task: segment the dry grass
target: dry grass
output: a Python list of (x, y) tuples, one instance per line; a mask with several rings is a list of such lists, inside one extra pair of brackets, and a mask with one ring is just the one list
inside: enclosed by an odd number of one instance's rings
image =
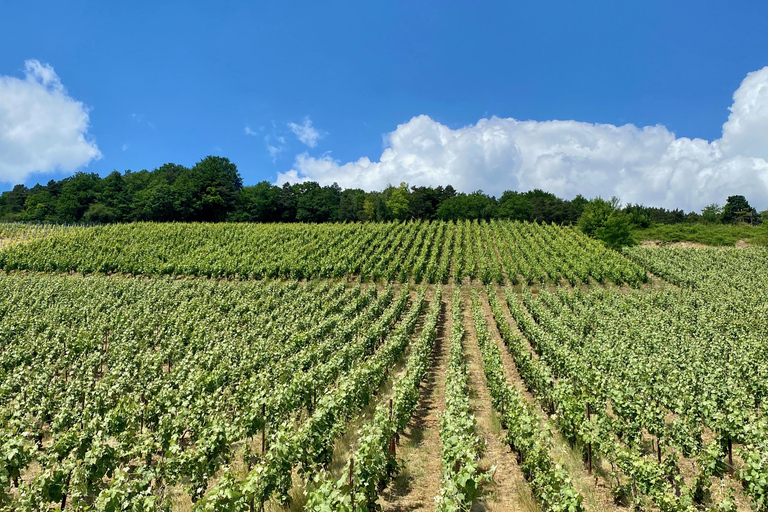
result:
[[(493, 411), (491, 398), (486, 384), (482, 363), (482, 358), (479, 348), (470, 310), (467, 306), (464, 310), (464, 321), (467, 332), (465, 351), (468, 363), (471, 407), (477, 421), (477, 434), (486, 446), (480, 462), (481, 470), (493, 470), (493, 479), (483, 486), (481, 498), (471, 509), (475, 512), (487, 511), (491, 512), (502, 511), (540, 512), (540, 508), (533, 495), (509, 447), (502, 441), (504, 433), (498, 415)], [(470, 300), (467, 295), (464, 299), (468, 305)]]
[(401, 471), (380, 496), (379, 502), (384, 511), (434, 511), (435, 504), (434, 499), (439, 492), (441, 475), (441, 444), (439, 434), (439, 415), (445, 410), (445, 376), (449, 352), (448, 333), (450, 329), (450, 321), (446, 323), (446, 308), (444, 303), (431, 360), (430, 368), (422, 384), (419, 402), (407, 428), (401, 437), (401, 445), (398, 452), (398, 457), (402, 462)]

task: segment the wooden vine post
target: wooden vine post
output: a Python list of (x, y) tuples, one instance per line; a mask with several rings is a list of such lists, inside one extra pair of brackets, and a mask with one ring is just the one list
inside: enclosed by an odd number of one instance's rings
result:
[(262, 413), (263, 421), (261, 445), (262, 443), (262, 454), (266, 454), (266, 403), (262, 404)]
[(727, 447), (728, 451), (728, 457), (729, 471), (732, 475), (734, 471), (733, 464), (733, 463), (732, 440), (730, 436), (729, 435)]
[(659, 463), (661, 462), (662, 458), (661, 448), (660, 441), (660, 437), (657, 437), (657, 458)]
[(354, 455), (350, 459), (349, 474), (348, 478), (349, 478), (350, 493), (351, 501), (351, 510), (354, 511), (355, 509), (355, 500), (354, 477)]
[(68, 473), (68, 474), (64, 492), (62, 494), (61, 506), (61, 510), (64, 510), (66, 506), (67, 500), (67, 492), (69, 492), (69, 487), (71, 482), (72, 470)]
[[(591, 476), (592, 472), (592, 451), (591, 440), (587, 445), (587, 452), (588, 472)], [(590, 405), (587, 401), (586, 408), (586, 413), (587, 421), (591, 423), (591, 414)]]
[(107, 330), (104, 337), (104, 341), (102, 347), (102, 351), (100, 365), (100, 370), (99, 374), (103, 376), (104, 370), (104, 359), (105, 359), (108, 346), (110, 330)]
[[(83, 428), (83, 421), (84, 411), (86, 399), (86, 393), (85, 388), (82, 393), (81, 409), (80, 418), (80, 425), (81, 431)], [(142, 429), (143, 427), (143, 411), (142, 413)]]
[[(391, 437), (389, 444), (389, 452), (392, 457), (396, 457), (396, 441), (395, 437)], [(393, 401), (391, 398), (389, 401), (389, 418), (391, 424), (393, 415)]]

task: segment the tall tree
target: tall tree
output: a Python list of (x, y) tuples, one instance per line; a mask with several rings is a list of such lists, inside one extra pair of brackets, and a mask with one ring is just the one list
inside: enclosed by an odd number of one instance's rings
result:
[(722, 216), (723, 212), (723, 208), (716, 203), (713, 203), (708, 205), (702, 210), (701, 219), (704, 223), (713, 224), (720, 223)]
[(590, 236), (595, 236), (597, 230), (604, 226), (608, 220), (618, 209), (618, 199), (614, 197), (610, 202), (598, 197), (589, 202), (584, 208), (581, 216), (578, 221), (578, 225), (582, 232)]
[(100, 214), (102, 218), (110, 216), (116, 220), (122, 221), (128, 219), (130, 215), (130, 199), (125, 181), (122, 174), (117, 171), (114, 171), (102, 179), (100, 191), (97, 195), (97, 202), (105, 207)]
[(619, 199), (614, 196), (609, 202), (598, 197), (592, 200), (584, 206), (582, 214), (578, 221), (579, 228), (587, 235), (601, 240), (609, 247), (615, 249), (628, 245), (632, 245), (636, 243), (631, 235), (631, 226), (628, 215), (621, 210)]
[(732, 223), (743, 222), (751, 224), (759, 223), (759, 217), (756, 210), (750, 206), (744, 195), (734, 195), (728, 197), (722, 213), (722, 223)]
[(70, 178), (66, 179), (58, 198), (56, 212), (59, 219), (64, 222), (76, 222), (81, 220), (83, 215), (95, 201), (97, 196), (100, 191), (101, 180), (96, 173), (89, 173), (79, 172)]
[(181, 192), (180, 203), (187, 208), (192, 220), (198, 220), (215, 222), (224, 220), (228, 212), (234, 210), (238, 191), (242, 190), (242, 180), (235, 164), (227, 158), (215, 156), (208, 156), (199, 162), (187, 173), (183, 174), (177, 178), (175, 183), (182, 182), (183, 186), (179, 188)]
[(437, 217), (442, 220), (479, 219), (489, 219), (495, 216), (496, 210), (496, 200), (479, 190), (470, 194), (465, 194), (461, 193), (454, 196), (443, 201), (437, 211)]
[(16, 219), (22, 211), (30, 191), (25, 185), (20, 184), (13, 187), (12, 191), (5, 192), (3, 193), (4, 203), (4, 208), (2, 212), (3, 216), (10, 219)]
[(296, 221), (301, 222), (329, 222), (337, 220), (341, 190), (338, 184), (322, 187), (317, 182), (306, 182), (299, 185), (299, 193), (297, 198)]
[(526, 194), (522, 194), (515, 191), (505, 191), (502, 195), (499, 201), (499, 205), (497, 211), (497, 217), (520, 221), (529, 221), (533, 219), (533, 206), (531, 198)]
[(409, 194), (408, 183), (402, 182), (399, 187), (392, 191), (389, 198), (386, 203), (387, 208), (392, 218), (399, 220), (403, 220), (408, 216), (409, 210)]
[(364, 209), (364, 205), (366, 197), (366, 193), (361, 189), (347, 189), (342, 191), (339, 201), (338, 221), (347, 221), (352, 222), (366, 220), (367, 218)]
[(258, 222), (274, 222), (280, 220), (280, 197), (281, 189), (271, 184), (267, 181), (263, 181), (254, 186), (244, 187), (240, 192), (236, 210), (233, 216), (233, 220), (239, 221)]

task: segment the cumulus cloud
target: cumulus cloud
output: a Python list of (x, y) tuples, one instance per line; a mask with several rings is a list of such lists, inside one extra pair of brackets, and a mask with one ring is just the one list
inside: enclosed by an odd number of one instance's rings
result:
[(100, 152), (88, 135), (89, 121), (88, 108), (68, 95), (53, 67), (35, 60), (27, 60), (25, 64), (24, 78), (0, 75), (0, 182), (17, 183), (26, 179), (30, 174), (56, 171), (71, 172), (102, 156)]
[(734, 102), (730, 109), (730, 115), (723, 127), (723, 136), (721, 140), (721, 148), (724, 154), (768, 159), (768, 66), (760, 70), (749, 73), (733, 96)]
[(618, 196), (625, 202), (639, 202), (649, 205), (698, 210), (712, 202), (722, 203), (729, 194), (743, 194), (760, 209), (768, 205), (768, 72), (766, 67), (747, 76), (734, 94), (729, 116), (723, 127), (723, 138), (713, 141), (677, 137), (662, 125), (639, 127), (628, 125), (593, 124), (574, 121), (521, 121), (511, 118), (492, 117), (458, 129), (452, 129), (424, 115), (412, 118), (389, 134), (387, 146), (377, 162), (364, 158), (342, 164), (329, 156), (313, 157), (305, 153), (297, 156), (292, 169), (278, 175), (277, 183), (310, 179), (325, 184), (336, 182), (342, 186), (372, 190), (405, 181), (412, 185), (452, 185), (462, 191), (482, 190), (497, 195), (506, 190), (544, 189), (562, 197), (587, 196)]
[(313, 149), (317, 144), (317, 141), (322, 137), (321, 133), (313, 127), (311, 119), (307, 115), (304, 119), (301, 125), (294, 123), (287, 123), (290, 129), (302, 143)]

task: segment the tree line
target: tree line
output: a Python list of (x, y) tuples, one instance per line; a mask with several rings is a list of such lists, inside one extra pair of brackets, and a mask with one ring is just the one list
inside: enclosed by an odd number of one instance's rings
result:
[(594, 218), (635, 227), (648, 227), (652, 225), (700, 222), (760, 222), (761, 216), (740, 196), (732, 196), (724, 208), (711, 204), (700, 213), (629, 204), (621, 209), (617, 201), (589, 200), (580, 195), (570, 201), (541, 190), (524, 192), (506, 191), (498, 198), (479, 191), (468, 193), (457, 192), (452, 186), (424, 187), (409, 186), (405, 183), (378, 191), (367, 192), (361, 189), (343, 189), (336, 184), (324, 186), (312, 181), (278, 186), (265, 181), (245, 187), (236, 165), (224, 157), (208, 156), (190, 168), (170, 162), (153, 170), (113, 172), (103, 178), (94, 173), (79, 172), (70, 177), (29, 188), (20, 184), (0, 194), (0, 220), (60, 223), (106, 223), (144, 221), (169, 222), (333, 222), (377, 221), (417, 219), (435, 220), (489, 219), (495, 218), (563, 224), (577, 224), (586, 207), (593, 219), (584, 225), (595, 226)]

